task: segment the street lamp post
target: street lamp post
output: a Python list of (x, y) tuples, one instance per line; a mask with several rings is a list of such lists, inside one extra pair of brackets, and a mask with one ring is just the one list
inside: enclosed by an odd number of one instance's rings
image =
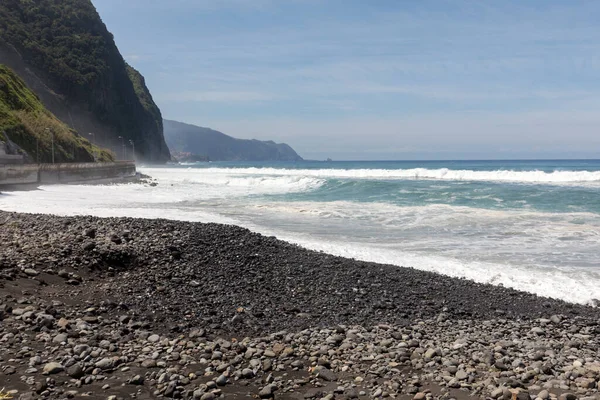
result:
[(119, 140), (120, 138), (122, 142), (122, 159), (124, 160), (126, 159), (125, 152), (126, 148), (125, 150), (125, 142), (123, 137), (122, 136), (118, 136)]
[(135, 163), (136, 156), (135, 155), (135, 144), (133, 140), (129, 140), (130, 143), (132, 147), (132, 158)]
[(91, 132), (87, 134), (90, 136), (90, 141), (92, 145), (92, 153), (94, 162), (97, 162), (96, 155), (96, 153), (93, 139), (94, 137), (94, 133), (91, 133)]
[(54, 135), (53, 131), (49, 128), (46, 128), (45, 130), (46, 132), (50, 132), (51, 138), (52, 156), (52, 164), (56, 163), (55, 162), (54, 142)]

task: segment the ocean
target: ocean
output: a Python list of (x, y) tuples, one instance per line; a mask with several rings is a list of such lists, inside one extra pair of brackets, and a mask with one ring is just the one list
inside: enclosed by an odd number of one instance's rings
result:
[(61, 185), (43, 186), (37, 191), (1, 193), (0, 210), (73, 215), (121, 216), (170, 219), (235, 224), (316, 250), (347, 257), (420, 269), (497, 285), (501, 285), (572, 302), (587, 303), (600, 297), (600, 160), (545, 160), (541, 161), (471, 161), (283, 162), (218, 162), (139, 168), (141, 172), (158, 180), (158, 186), (134, 184), (104, 185)]

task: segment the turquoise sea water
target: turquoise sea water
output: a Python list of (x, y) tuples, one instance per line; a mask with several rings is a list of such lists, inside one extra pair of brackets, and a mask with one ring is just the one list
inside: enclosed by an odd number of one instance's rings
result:
[(128, 185), (100, 186), (47, 186), (35, 191), (0, 196), (0, 209), (65, 214), (86, 214), (175, 219), (236, 224), (313, 249), (353, 258), (416, 268), (524, 290), (547, 296), (583, 303), (600, 296), (600, 160), (546, 160), (542, 161), (418, 161), (257, 163), (217, 162), (157, 167), (142, 167), (140, 171), (157, 179), (158, 186)]
[(490, 161), (365, 161), (299, 162), (295, 163), (279, 162), (254, 163), (244, 162), (230, 162), (200, 163), (182, 166), (202, 169), (227, 168), (231, 171), (253, 169), (256, 175), (268, 176), (276, 170), (307, 171), (306, 176), (323, 177), (324, 183), (314, 190), (280, 195), (276, 194), (269, 196), (284, 201), (335, 201), (380, 202), (402, 206), (442, 204), (492, 209), (523, 209), (556, 212), (571, 212), (575, 211), (600, 213), (600, 160), (494, 160)]

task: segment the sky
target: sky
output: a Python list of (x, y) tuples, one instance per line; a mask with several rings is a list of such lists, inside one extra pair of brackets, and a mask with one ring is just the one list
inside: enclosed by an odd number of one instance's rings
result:
[(216, 129), (232, 136), (289, 143), (305, 159), (363, 160), (428, 159), (600, 158), (600, 1), (507, 0), (371, 0), (92, 0), (126, 60), (141, 72), (164, 118)]

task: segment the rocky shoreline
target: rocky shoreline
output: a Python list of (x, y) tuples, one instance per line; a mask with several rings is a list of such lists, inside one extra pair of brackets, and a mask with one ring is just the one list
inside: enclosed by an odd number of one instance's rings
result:
[(15, 398), (190, 398), (365, 399), (374, 398), (421, 399), (446, 398), (599, 399), (597, 385), (600, 375), (598, 310), (496, 286), (484, 285), (412, 269), (355, 261), (308, 250), (234, 226), (125, 218), (63, 217), (0, 212), (0, 385)]

